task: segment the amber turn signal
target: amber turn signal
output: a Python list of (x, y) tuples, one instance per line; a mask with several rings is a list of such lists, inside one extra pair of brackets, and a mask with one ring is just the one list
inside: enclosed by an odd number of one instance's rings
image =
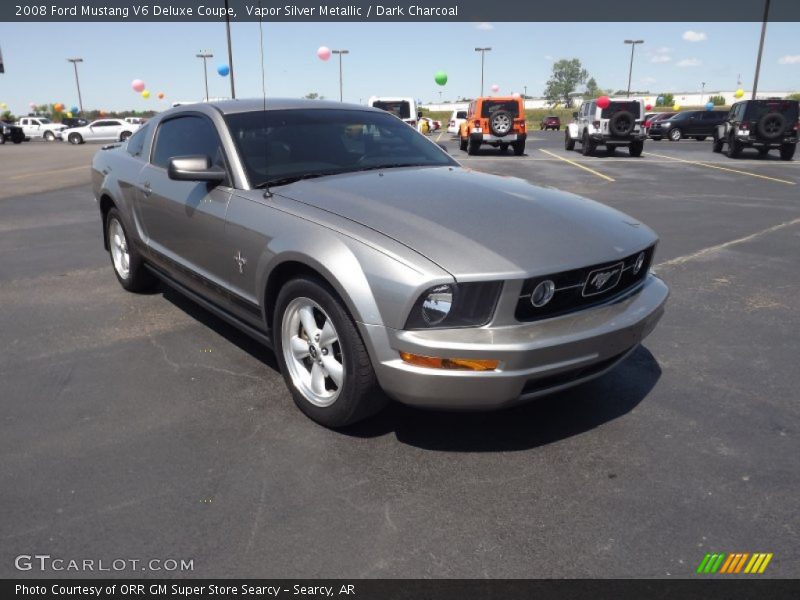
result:
[(432, 368), (452, 370), (488, 371), (495, 370), (499, 365), (499, 361), (495, 360), (462, 359), (454, 358), (441, 358), (418, 355), (405, 352), (400, 352), (400, 356), (403, 361), (418, 366)]

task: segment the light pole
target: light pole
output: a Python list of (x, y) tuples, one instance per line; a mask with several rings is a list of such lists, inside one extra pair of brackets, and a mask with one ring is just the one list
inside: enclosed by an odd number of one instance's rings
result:
[(484, 90), (484, 73), (485, 53), (493, 49), (490, 47), (485, 47), (481, 48), (477, 47), (476, 46), (475, 51), (481, 53), (481, 96), (483, 96)]
[(704, 99), (704, 91), (706, 84), (706, 82), (701, 82), (702, 89), (701, 92), (701, 105), (705, 103), (703, 101)]
[(82, 114), (83, 112), (82, 98), (81, 94), (77, 67), (77, 63), (83, 62), (83, 58), (79, 58), (68, 58), (67, 60), (73, 64), (78, 95), (79, 101), (79, 107)]
[(770, 0), (765, 0), (765, 7), (758, 52), (755, 74), (752, 95), (752, 99), (756, 99), (762, 57), (765, 38), (770, 5)]
[(213, 58), (213, 54), (209, 51), (205, 50), (207, 51), (202, 51), (195, 56), (198, 58), (202, 58), (203, 62), (204, 73), (205, 87), (205, 97), (207, 103), (209, 99), (208, 85), (207, 68), (207, 58)]
[(527, 85), (523, 86), (524, 88), (524, 97), (527, 98)]
[(332, 50), (332, 54), (337, 54), (339, 57), (339, 76), (340, 98), (340, 102), (344, 101), (343, 100), (343, 83), (342, 60), (342, 55), (349, 54), (349, 50), (343, 49), (338, 50)]
[(236, 98), (235, 94), (234, 73), (234, 69), (231, 38), (230, 27), (230, 19), (229, 0), (225, 0), (226, 22), (227, 45), (228, 57), (231, 94), (232, 99)]
[(630, 97), (631, 84), (633, 63), (635, 46), (638, 44), (643, 44), (645, 40), (632, 40), (628, 39), (623, 42), (631, 45), (631, 54), (629, 70), (629, 74), (627, 90), (627, 96)]

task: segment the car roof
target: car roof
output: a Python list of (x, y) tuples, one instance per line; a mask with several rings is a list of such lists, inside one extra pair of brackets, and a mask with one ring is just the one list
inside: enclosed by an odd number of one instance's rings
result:
[(267, 98), (265, 102), (264, 98), (255, 98), (205, 102), (201, 102), (193, 104), (183, 104), (166, 112), (172, 113), (196, 110), (200, 107), (207, 106), (215, 109), (225, 115), (266, 110), (280, 110), (303, 109), (307, 110), (320, 109), (340, 109), (385, 112), (379, 109), (367, 106), (334, 101), (287, 98)]

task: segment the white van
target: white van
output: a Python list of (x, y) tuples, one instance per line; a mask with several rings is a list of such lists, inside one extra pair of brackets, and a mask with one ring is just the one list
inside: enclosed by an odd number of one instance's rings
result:
[(408, 97), (376, 97), (374, 96), (369, 98), (368, 105), (377, 108), (384, 110), (396, 116), (413, 127), (417, 127), (417, 115), (418, 113), (415, 99)]

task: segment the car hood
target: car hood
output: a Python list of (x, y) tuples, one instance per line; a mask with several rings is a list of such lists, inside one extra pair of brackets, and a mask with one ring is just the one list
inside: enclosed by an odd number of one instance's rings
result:
[(503, 278), (525, 277), (565, 270), (613, 260), (629, 255), (654, 243), (658, 239), (651, 230), (633, 218), (601, 204), (572, 194), (533, 185), (521, 179), (492, 175), (457, 167), (428, 167), (367, 171), (301, 181), (272, 190), (275, 194), (312, 206), (360, 224), (402, 243), (440, 266), (458, 279)]

